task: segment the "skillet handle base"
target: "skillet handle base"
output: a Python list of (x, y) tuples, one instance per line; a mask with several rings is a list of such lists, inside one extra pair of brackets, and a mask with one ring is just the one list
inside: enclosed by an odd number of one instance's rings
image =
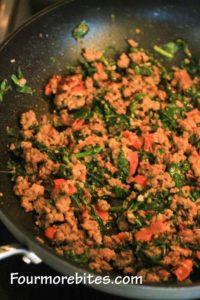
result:
[(24, 248), (19, 244), (9, 244), (11, 245), (6, 245), (0, 246), (0, 261), (14, 255), (23, 255), (23, 257), (22, 258), (25, 263), (30, 264), (30, 263), (37, 264), (41, 263), (42, 261), (37, 255), (30, 251)]

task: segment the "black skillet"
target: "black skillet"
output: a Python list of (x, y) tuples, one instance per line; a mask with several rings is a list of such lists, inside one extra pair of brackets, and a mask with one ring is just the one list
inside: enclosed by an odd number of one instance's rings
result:
[[(126, 38), (136, 38), (144, 48), (151, 49), (155, 43), (161, 43), (178, 38), (186, 39), (194, 53), (199, 56), (200, 52), (200, 6), (198, 0), (169, 1), (165, 0), (125, 0), (121, 1), (111, 0), (77, 0), (68, 3), (64, 2), (42, 12), (28, 22), (10, 37), (0, 48), (0, 80), (10, 78), (11, 74), (16, 73), (17, 66), (20, 66), (30, 84), (34, 89), (34, 96), (18, 94), (13, 90), (8, 93), (0, 105), (0, 170), (6, 170), (6, 166), (9, 156), (7, 152), (8, 139), (6, 133), (6, 126), (17, 128), (19, 115), (26, 110), (35, 109), (39, 114), (47, 112), (49, 108), (48, 102), (42, 96), (43, 87), (47, 79), (54, 73), (64, 73), (67, 64), (75, 63), (80, 57), (82, 47), (90, 47), (100, 49), (110, 46), (114, 47), (117, 51), (126, 48)], [(3, 222), (22, 244), (37, 254), (42, 260), (55, 269), (66, 275), (77, 273), (81, 274), (91, 272), (85, 267), (78, 266), (57, 256), (48, 246), (39, 244), (35, 238), (36, 234), (32, 214), (25, 214), (18, 201), (13, 194), (9, 176), (0, 174), (0, 192), (4, 193), (0, 200), (0, 217)], [(200, 297), (200, 279), (188, 286), (180, 285), (133, 285), (93, 285), (94, 288), (114, 294), (133, 298), (152, 299), (192, 299)], [(90, 31), (80, 44), (72, 38), (71, 30), (83, 20), (87, 20)], [(136, 36), (135, 31), (138, 26), (143, 32)], [(10, 62), (15, 58), (15, 63)]]

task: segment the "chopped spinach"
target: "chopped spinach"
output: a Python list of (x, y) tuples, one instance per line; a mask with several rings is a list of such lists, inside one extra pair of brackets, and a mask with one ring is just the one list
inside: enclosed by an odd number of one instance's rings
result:
[(31, 141), (34, 147), (35, 147), (43, 153), (48, 155), (49, 158), (55, 162), (59, 162), (64, 164), (67, 165), (69, 164), (70, 158), (68, 155), (67, 149), (65, 147), (53, 148), (54, 149), (49, 148), (44, 144), (41, 142), (35, 141), (37, 140), (33, 140)]
[(14, 129), (8, 126), (6, 128), (6, 132), (9, 137), (11, 138), (18, 139), (19, 137), (19, 132), (18, 132)]
[(80, 255), (74, 253), (74, 251), (66, 251), (65, 253), (65, 257), (71, 261), (72, 261), (79, 264), (86, 264), (88, 262), (89, 258), (89, 251), (87, 248), (82, 254), (78, 254)]
[(138, 64), (135, 68), (135, 70), (136, 74), (144, 76), (151, 76), (152, 74), (152, 69), (148, 66), (142, 65), (144, 66), (138, 66)]
[(118, 160), (118, 168), (119, 170), (118, 174), (119, 178), (123, 181), (121, 182), (125, 182), (127, 177), (128, 177), (129, 173), (129, 163), (126, 158), (122, 149), (121, 149), (119, 153)]
[(140, 150), (139, 153), (139, 159), (142, 160), (147, 160), (152, 164), (154, 164), (156, 161), (156, 157), (153, 153), (144, 151), (142, 150)]
[(179, 128), (178, 122), (177, 122), (183, 114), (183, 109), (182, 107), (178, 107), (172, 104), (172, 105), (167, 106), (165, 109), (159, 111), (160, 118), (165, 128), (166, 127), (170, 129), (170, 130), (174, 130), (178, 128)]
[(169, 42), (165, 44), (160, 46), (156, 45), (154, 46), (154, 50), (163, 56), (169, 59), (173, 59), (174, 57), (174, 56), (179, 49), (179, 47), (176, 42), (171, 42), (173, 41)]
[(60, 164), (60, 165), (56, 174), (58, 178), (61, 178), (68, 179), (72, 178), (72, 170), (70, 166), (71, 165), (65, 164)]
[(127, 197), (127, 196), (129, 193), (130, 192), (126, 189), (118, 186), (114, 186), (113, 189), (112, 189), (117, 198), (123, 199), (123, 198)]
[(168, 171), (173, 180), (174, 180), (176, 187), (180, 187), (179, 188), (183, 186), (185, 179), (185, 175), (186, 173), (189, 169), (190, 165), (188, 161), (182, 161), (179, 163), (173, 163), (169, 164), (168, 169)]
[(199, 139), (198, 135), (194, 134), (192, 134), (189, 139), (189, 142), (198, 149), (200, 149), (200, 137)]
[(194, 202), (199, 199), (200, 199), (200, 189), (192, 189), (189, 194), (190, 199)]
[(159, 151), (159, 152), (161, 155), (165, 153), (165, 149), (164, 148), (160, 148)]
[(19, 176), (25, 177), (27, 175), (22, 163), (21, 159), (17, 161), (14, 159), (10, 159), (7, 164), (7, 169), (8, 171), (11, 175), (11, 181), (16, 181), (16, 178)]
[(174, 56), (178, 50), (179, 48), (175, 42), (171, 42), (167, 43), (163, 45), (159, 46), (155, 45), (154, 48), (154, 50), (163, 56), (164, 56), (169, 59), (175, 58), (174, 57)]
[(89, 27), (87, 23), (85, 22), (87, 21), (82, 21), (81, 23), (74, 28), (72, 32), (72, 36), (73, 36), (75, 40), (79, 40), (83, 38), (89, 31)]
[(81, 109), (80, 109), (74, 113), (74, 118), (77, 119), (89, 120), (93, 115), (93, 112), (91, 110), (87, 109), (83, 109), (85, 108)]
[(17, 91), (21, 93), (33, 95), (33, 91), (31, 87), (28, 84), (27, 86), (26, 79), (25, 80), (24, 76), (19, 66), (18, 71), (16, 76), (14, 73), (11, 77), (12, 80), (16, 86)]
[(88, 146), (84, 148), (84, 151), (77, 153), (75, 153), (71, 156), (78, 158), (83, 158), (87, 156), (95, 156), (100, 153), (102, 152), (102, 148), (98, 145), (94, 145), (96, 146)]
[(97, 221), (97, 222), (99, 225), (101, 231), (104, 232), (105, 232), (105, 226), (102, 220), (95, 211), (95, 210), (91, 203), (87, 202), (82, 196), (81, 200), (86, 206), (87, 207), (90, 209), (90, 214), (95, 221)]
[(11, 89), (11, 87), (7, 80), (8, 79), (4, 79), (0, 84), (0, 102), (2, 102), (5, 94)]
[(103, 186), (107, 183), (106, 182), (104, 175), (106, 173), (108, 173), (108, 171), (104, 168), (98, 165), (98, 162), (95, 160), (92, 161), (87, 163), (86, 162), (87, 172), (87, 182), (90, 184), (97, 186)]

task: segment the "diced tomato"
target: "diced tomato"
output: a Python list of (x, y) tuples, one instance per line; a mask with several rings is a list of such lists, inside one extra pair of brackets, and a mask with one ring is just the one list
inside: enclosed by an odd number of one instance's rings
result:
[(196, 255), (197, 259), (199, 259), (200, 261), (200, 251), (198, 251), (200, 250), (196, 251)]
[(136, 240), (140, 240), (148, 242), (150, 242), (152, 238), (153, 234), (150, 229), (151, 228), (147, 228), (145, 229), (141, 229), (141, 230), (137, 232), (135, 236)]
[(138, 153), (133, 151), (129, 149), (127, 151), (127, 159), (129, 162), (129, 174), (130, 176), (134, 175), (138, 166), (139, 160)]
[(49, 96), (52, 92), (50, 83), (47, 83), (45, 86), (45, 91), (44, 92), (46, 96)]
[(142, 143), (139, 138), (134, 138), (132, 146), (136, 149), (141, 149), (142, 145)]
[(147, 179), (145, 176), (142, 175), (138, 175), (134, 177), (134, 182), (144, 187), (145, 185), (146, 187)]
[(121, 232), (117, 234), (117, 236), (120, 240), (124, 240), (124, 239), (126, 235), (126, 233), (125, 232)]
[(130, 138), (131, 134), (132, 133), (128, 131), (124, 131), (122, 134), (122, 136), (126, 138)]
[(85, 195), (85, 199), (88, 201), (90, 201), (92, 197), (89, 189), (87, 188), (85, 188), (84, 191)]
[(86, 120), (80, 119), (78, 119), (74, 121), (72, 125), (72, 127), (73, 131), (77, 131), (80, 130), (85, 121)]
[(68, 192), (69, 196), (70, 196), (76, 193), (77, 190), (76, 187), (75, 187), (72, 185), (68, 185)]
[(98, 73), (101, 74), (103, 71), (104, 73), (104, 68), (102, 63), (95, 63), (95, 68), (96, 68)]
[(147, 242), (151, 240), (154, 234), (162, 233), (166, 231), (167, 230), (167, 226), (164, 224), (162, 220), (160, 220), (152, 224), (151, 225), (151, 226), (144, 229), (142, 229), (136, 233), (135, 238), (136, 236), (136, 240), (140, 240), (147, 241)]
[(162, 222), (164, 221), (160, 220), (156, 222), (150, 225), (152, 226), (150, 227), (153, 233), (154, 234), (161, 233), (166, 231), (166, 225)]
[(108, 221), (109, 217), (109, 215), (107, 211), (104, 211), (96, 210), (96, 212), (98, 215), (102, 220), (103, 221)]
[(68, 195), (70, 196), (76, 193), (77, 190), (76, 187), (75, 188), (72, 184), (71, 185), (69, 181), (61, 178), (62, 179), (55, 179), (54, 182), (54, 191), (57, 192), (59, 191), (62, 184), (67, 184), (68, 186)]
[(136, 152), (134, 152), (133, 155), (132, 154), (130, 161), (129, 159), (130, 167), (129, 174), (131, 175), (135, 174), (136, 170), (138, 166), (139, 159), (138, 157), (138, 153)]
[(164, 278), (169, 277), (170, 273), (164, 269), (161, 269), (159, 272), (160, 275)]
[(188, 277), (192, 271), (193, 263), (191, 259), (185, 259), (178, 268), (177, 268), (173, 271), (176, 276), (178, 280), (179, 281), (183, 281), (188, 278)]
[(153, 134), (149, 134), (145, 136), (144, 141), (144, 150), (148, 152), (149, 151), (150, 151), (152, 147), (154, 142), (153, 141)]
[(75, 86), (71, 89), (71, 93), (74, 94), (84, 94), (86, 91), (84, 82), (81, 82), (81, 83)]
[(59, 178), (61, 179), (54, 179), (54, 191), (59, 191), (60, 187), (64, 182), (65, 184), (65, 179)]
[(142, 147), (142, 143), (140, 139), (131, 132), (127, 130), (128, 131), (124, 131), (122, 134), (122, 136), (126, 139), (128, 139), (131, 144), (132, 142), (132, 147), (134, 147), (136, 149), (140, 149)]
[(82, 147), (84, 147), (86, 145), (91, 145), (95, 144), (94, 137), (93, 136), (89, 136), (85, 138), (86, 139), (82, 141), (78, 144)]
[(54, 238), (55, 234), (57, 231), (58, 230), (57, 227), (50, 227), (46, 228), (44, 233), (47, 238), (51, 240)]

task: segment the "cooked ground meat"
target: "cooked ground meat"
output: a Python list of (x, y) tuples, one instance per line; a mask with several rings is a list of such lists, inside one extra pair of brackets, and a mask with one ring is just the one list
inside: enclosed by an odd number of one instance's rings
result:
[(21, 128), (16, 141), (10, 144), (15, 184), (14, 189), (15, 194), (20, 197), (22, 207), (27, 211), (35, 214), (36, 224), (44, 233), (45, 240), (50, 243), (58, 254), (82, 263), (88, 263), (89, 267), (99, 272), (115, 270), (122, 273), (142, 275), (145, 282), (169, 282), (174, 280), (181, 281), (187, 280), (199, 265), (200, 255), (200, 146), (199, 76), (194, 67), (190, 73), (190, 55), (185, 51), (186, 58), (180, 66), (167, 69), (151, 55), (138, 46), (136, 41), (128, 39), (130, 50), (120, 54), (116, 61), (109, 59), (100, 51), (84, 48), (83, 55), (85, 62), (74, 68), (65, 76), (53, 75), (45, 87), (46, 96), (53, 95), (55, 110), (53, 115), (39, 117), (32, 111), (23, 113), (20, 120)]

